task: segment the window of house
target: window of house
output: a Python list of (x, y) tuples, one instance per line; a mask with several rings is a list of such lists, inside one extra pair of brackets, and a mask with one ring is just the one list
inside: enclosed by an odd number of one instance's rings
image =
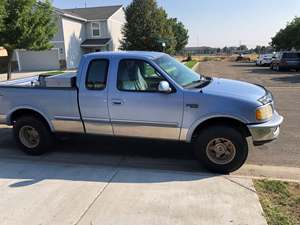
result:
[(94, 90), (101, 90), (105, 89), (106, 85), (107, 76), (109, 63), (108, 60), (102, 59), (97, 59), (90, 62), (87, 73), (86, 84), (87, 89)]
[(92, 35), (95, 37), (99, 37), (100, 35), (100, 23), (92, 23)]
[(164, 80), (152, 66), (148, 63), (144, 61), (140, 60), (134, 60), (128, 59), (130, 60), (123, 60), (119, 63), (119, 67), (117, 81), (118, 90), (127, 91), (151, 92), (158, 92), (158, 86), (160, 81)]

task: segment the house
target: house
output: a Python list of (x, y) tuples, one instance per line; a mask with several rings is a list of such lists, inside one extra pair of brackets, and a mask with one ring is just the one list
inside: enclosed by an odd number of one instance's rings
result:
[(15, 55), (20, 71), (39, 70), (48, 70), (64, 68), (71, 69), (76, 69), (83, 54), (91, 52), (104, 51), (117, 51), (120, 46), (120, 41), (122, 37), (121, 29), (125, 22), (124, 10), (122, 5), (118, 5), (114, 6), (109, 6), (85, 8), (63, 9), (59, 9), (55, 8), (55, 14), (57, 18), (57, 23), (58, 31), (57, 33), (51, 42), (55, 48), (45, 51), (35, 51), (17, 50)]
[(218, 52), (218, 48), (214, 48), (205, 46), (200, 46), (202, 47), (188, 47), (184, 48), (183, 53), (186, 54), (196, 55), (207, 54), (216, 54)]

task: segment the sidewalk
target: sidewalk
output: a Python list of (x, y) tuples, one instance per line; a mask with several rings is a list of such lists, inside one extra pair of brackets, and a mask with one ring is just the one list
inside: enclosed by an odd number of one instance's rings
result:
[(197, 225), (238, 224), (267, 225), (254, 188), (251, 179), (237, 178), (226, 176), (217, 176), (208, 173), (192, 172), (166, 171), (149, 169), (121, 168), (117, 166), (94, 166), (66, 163), (42, 162), (26, 160), (19, 160), (1, 159), (0, 164), (0, 221), (1, 225), (45, 224), (116, 225), (157, 225), (182, 225), (186, 224)]

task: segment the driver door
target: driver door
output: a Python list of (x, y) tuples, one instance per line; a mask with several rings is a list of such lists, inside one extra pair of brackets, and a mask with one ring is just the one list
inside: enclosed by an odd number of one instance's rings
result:
[(114, 133), (117, 136), (124, 136), (148, 138), (169, 139), (179, 140), (179, 138), (182, 120), (183, 106), (183, 92), (177, 91), (174, 87), (172, 92), (167, 94), (159, 92), (158, 89), (159, 82), (165, 80), (150, 63), (142, 60), (129, 59), (119, 61), (118, 70), (114, 87), (110, 89), (109, 96), (109, 110)]

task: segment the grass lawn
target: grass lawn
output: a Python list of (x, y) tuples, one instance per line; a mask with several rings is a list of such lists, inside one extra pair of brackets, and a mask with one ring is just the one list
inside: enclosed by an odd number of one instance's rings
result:
[(196, 65), (198, 61), (194, 60), (192, 60), (187, 62), (186, 61), (185, 65), (190, 68), (191, 68), (195, 65)]
[(66, 71), (59, 70), (55, 71), (52, 71), (40, 74), (43, 75), (48, 76), (61, 74), (65, 72)]
[(254, 184), (256, 189), (259, 196), (260, 201), (263, 208), (266, 219), (269, 225), (300, 225), (300, 183), (290, 183), (278, 181), (256, 180), (255, 179)]

